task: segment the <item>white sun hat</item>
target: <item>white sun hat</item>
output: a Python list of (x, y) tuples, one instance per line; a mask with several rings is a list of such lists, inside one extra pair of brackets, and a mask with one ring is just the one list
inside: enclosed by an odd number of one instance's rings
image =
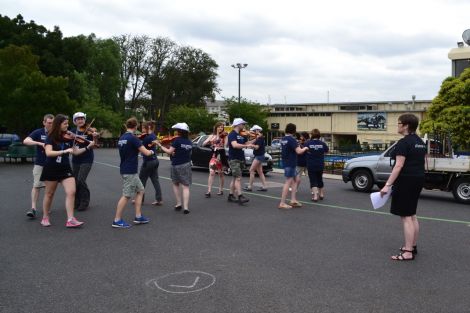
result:
[(232, 127), (234, 127), (242, 124), (246, 124), (248, 123), (241, 118), (236, 118), (233, 120)]
[(177, 129), (185, 131), (188, 131), (189, 133), (189, 127), (186, 123), (182, 122), (184, 123), (177, 123), (170, 128), (175, 129)]
[(78, 118), (82, 118), (82, 116), (85, 120), (86, 118), (86, 114), (82, 112), (75, 112), (77, 113), (73, 114), (73, 119), (71, 120), (75, 121)]
[(258, 131), (256, 130), (262, 131), (263, 129), (259, 126), (255, 124), (253, 127), (251, 127), (250, 131)]

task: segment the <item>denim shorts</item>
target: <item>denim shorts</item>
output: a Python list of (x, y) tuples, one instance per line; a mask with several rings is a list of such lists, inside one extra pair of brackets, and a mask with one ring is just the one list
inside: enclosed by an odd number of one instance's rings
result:
[(295, 178), (296, 176), (296, 167), (284, 167), (284, 176), (287, 178)]
[(260, 156), (257, 155), (253, 157), (255, 158), (255, 159), (261, 162), (265, 161), (265, 156), (263, 155), (258, 155)]

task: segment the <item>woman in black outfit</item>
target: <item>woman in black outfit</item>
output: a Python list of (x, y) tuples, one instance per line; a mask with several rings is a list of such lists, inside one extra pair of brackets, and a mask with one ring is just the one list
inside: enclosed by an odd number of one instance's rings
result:
[(66, 195), (66, 199), (65, 203), (67, 215), (66, 227), (72, 228), (81, 226), (84, 223), (75, 219), (74, 214), (74, 204), (76, 188), (75, 181), (70, 164), (69, 154), (78, 155), (83, 153), (93, 147), (93, 140), (87, 146), (82, 148), (74, 147), (74, 140), (65, 139), (64, 136), (67, 132), (68, 125), (68, 117), (59, 113), (54, 119), (51, 130), (45, 142), (45, 153), (47, 157), (40, 180), (45, 182), (45, 193), (43, 201), (43, 216), (41, 224), (46, 227), (50, 226), (49, 216), (52, 200), (58, 184), (62, 182)]
[(405, 241), (405, 245), (401, 248), (399, 254), (391, 256), (391, 260), (402, 261), (414, 260), (417, 250), (417, 242), (419, 231), (419, 226), (416, 214), (418, 199), (424, 184), (424, 178), (426, 146), (419, 136), (415, 132), (419, 123), (418, 118), (412, 114), (402, 114), (398, 120), (398, 133), (405, 137), (398, 141), (391, 156), (395, 163), (391, 174), (385, 185), (380, 192), (382, 196), (390, 191), (389, 190), (392, 186), (392, 191), (391, 213), (400, 216), (403, 224)]

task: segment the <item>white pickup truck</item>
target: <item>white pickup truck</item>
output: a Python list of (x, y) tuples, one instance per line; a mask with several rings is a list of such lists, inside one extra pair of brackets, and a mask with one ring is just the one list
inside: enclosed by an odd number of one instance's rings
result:
[[(452, 192), (455, 199), (458, 202), (470, 204), (470, 158), (435, 157), (428, 154), (425, 160), (425, 189), (436, 189), (444, 191)], [(354, 189), (363, 192), (369, 192), (375, 183), (380, 189), (384, 186), (392, 170), (392, 165), (390, 157), (391, 153), (396, 147), (393, 145), (380, 155), (359, 157), (348, 160), (344, 165), (342, 176), (345, 183), (351, 181)], [(429, 145), (430, 141), (428, 141), (428, 151), (430, 151)]]

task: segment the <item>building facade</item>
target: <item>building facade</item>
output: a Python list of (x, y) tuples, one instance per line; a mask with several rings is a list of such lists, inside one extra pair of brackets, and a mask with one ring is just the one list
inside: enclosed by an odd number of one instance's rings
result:
[(268, 119), (268, 123), (274, 136), (282, 134), (287, 123), (292, 123), (296, 124), (298, 132), (305, 131), (310, 132), (315, 128), (319, 129), (323, 137), (333, 148), (345, 144), (356, 144), (358, 140), (361, 144), (378, 145), (388, 145), (402, 137), (397, 132), (397, 120), (400, 115), (406, 113), (416, 114), (420, 121), (424, 118), (427, 110), (431, 104), (431, 100), (420, 100), (418, 101), (393, 101), (371, 102), (329, 103), (296, 104), (280, 105), (272, 105), (268, 106), (270, 113)]

